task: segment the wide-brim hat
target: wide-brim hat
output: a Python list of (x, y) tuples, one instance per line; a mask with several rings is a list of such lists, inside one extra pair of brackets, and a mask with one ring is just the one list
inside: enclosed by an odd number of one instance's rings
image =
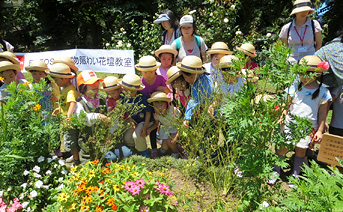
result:
[(104, 85), (99, 89), (106, 92), (107, 91), (118, 89), (121, 87), (120, 82), (122, 82), (122, 80), (117, 78), (118, 77), (113, 76), (109, 76), (104, 79), (102, 84)]
[(145, 88), (145, 87), (142, 83), (141, 79), (138, 75), (134, 74), (126, 74), (123, 78), (121, 82), (118, 83), (121, 85), (121, 86), (131, 90), (141, 90)]
[(159, 24), (164, 21), (169, 21), (170, 19), (170, 17), (166, 14), (162, 13), (164, 14), (160, 14), (156, 20), (154, 22), (155, 24)]
[(291, 16), (297, 13), (303, 12), (305, 11), (309, 11), (309, 14), (313, 14), (314, 13), (314, 9), (311, 7), (313, 6), (310, 0), (296, 0), (294, 3), (293, 9), (290, 15)]
[(256, 53), (255, 47), (252, 44), (248, 43), (243, 43), (240, 47), (236, 47), (237, 50), (244, 52), (244, 54), (245, 54), (253, 58), (257, 56)]
[(153, 93), (152, 93), (150, 98), (147, 100), (149, 104), (150, 103), (158, 101), (164, 101), (169, 103), (170, 101), (171, 103), (171, 98), (168, 97), (167, 94), (161, 91), (157, 91)]
[(231, 66), (233, 62), (231, 61), (236, 60), (238, 61), (239, 60), (236, 56), (232, 55), (226, 55), (222, 57), (219, 62), (215, 67), (216, 69), (227, 68)]
[(159, 66), (160, 68), (161, 63), (157, 62), (155, 58), (153, 56), (149, 55), (147, 56), (142, 56), (144, 57), (140, 58), (139, 63), (135, 65), (135, 68), (140, 71), (151, 71), (156, 70)]
[(255, 75), (253, 71), (248, 69), (242, 69), (241, 72), (242, 76), (241, 74), (242, 77), (246, 77), (246, 80), (250, 82), (257, 82), (259, 79), (259, 77)]
[(207, 54), (211, 55), (212, 54), (220, 54), (231, 55), (233, 52), (229, 50), (228, 45), (223, 42), (216, 42), (212, 44), (211, 49), (210, 48), (207, 52)]
[(183, 58), (182, 62), (179, 62), (176, 64), (177, 68), (178, 68), (183, 71), (189, 73), (201, 74), (207, 71), (204, 66), (203, 68), (202, 60), (198, 57), (193, 55), (189, 55)]
[(71, 72), (71, 70), (68, 65), (67, 65), (63, 63), (56, 63), (52, 65), (51, 65), (47, 71), (45, 72), (48, 74), (52, 76), (52, 77), (63, 78), (73, 78), (75, 77), (75, 73)]
[(73, 71), (77, 72), (78, 70), (78, 69), (75, 65), (75, 64), (74, 60), (70, 57), (61, 57), (63, 58), (58, 58), (54, 60), (53, 59), (53, 64), (60, 63), (62, 63), (68, 65)]
[(177, 66), (172, 66), (172, 67), (168, 69), (167, 74), (168, 81), (167, 79), (166, 84), (170, 84), (180, 76), (182, 75), (181, 71), (180, 70)]
[(79, 86), (83, 84), (87, 85), (91, 85), (98, 81), (103, 81), (103, 79), (97, 77), (97, 76), (94, 71), (89, 70), (85, 70), (81, 72), (80, 72), (77, 77), (77, 81), (78, 85)]
[(45, 71), (48, 70), (48, 66), (47, 65), (44, 61), (40, 60), (36, 60), (38, 61), (32, 61), (29, 66), (26, 66), (25, 69), (30, 72), (33, 70), (41, 71)]
[(300, 66), (302, 64), (306, 64), (307, 68), (308, 67), (307, 71), (312, 71), (321, 73), (326, 72), (328, 71), (329, 65), (328, 63), (321, 60), (318, 56), (313, 55), (309, 55), (300, 59), (299, 62)]
[(0, 58), (3, 57), (1, 58), (5, 58), (9, 60), (14, 64), (19, 64), (19, 62), (15, 54), (11, 52), (7, 51), (2, 52), (0, 54)]
[(20, 71), (20, 65), (18, 64), (13, 64), (12, 62), (8, 61), (1, 61), (0, 64), (0, 72), (6, 71), (9, 70), (15, 70), (17, 74), (18, 71)]
[(173, 55), (175, 58), (178, 53), (178, 51), (177, 51), (174, 49), (173, 49), (171, 45), (162, 45), (159, 49), (155, 51), (156, 58), (157, 56), (158, 58), (161, 53), (169, 53), (173, 54)]

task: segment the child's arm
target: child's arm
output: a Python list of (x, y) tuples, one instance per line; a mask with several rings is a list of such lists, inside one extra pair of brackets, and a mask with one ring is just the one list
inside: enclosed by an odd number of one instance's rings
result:
[(318, 115), (318, 123), (319, 127), (317, 131), (314, 136), (313, 141), (315, 142), (319, 142), (321, 141), (323, 132), (324, 132), (326, 119), (327, 115), (327, 111), (328, 103), (324, 103), (326, 104), (321, 104), (319, 108)]
[(140, 135), (144, 137), (145, 137), (149, 134), (147, 134), (147, 129), (149, 125), (149, 123), (151, 116), (151, 112), (146, 112), (144, 125), (143, 126), (141, 130), (141, 131)]
[(157, 120), (155, 120), (152, 126), (147, 129), (147, 134), (149, 134), (158, 127), (159, 123), (159, 121)]
[(68, 112), (67, 113), (67, 117), (70, 118), (74, 111), (76, 106), (76, 102), (70, 102), (66, 104), (69, 104)]

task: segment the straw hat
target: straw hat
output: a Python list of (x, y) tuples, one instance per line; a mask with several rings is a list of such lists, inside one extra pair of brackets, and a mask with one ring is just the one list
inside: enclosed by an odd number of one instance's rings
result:
[(6, 71), (9, 70), (15, 70), (17, 74), (18, 71), (20, 71), (20, 67), (19, 64), (14, 64), (8, 61), (1, 61), (0, 64), (0, 72)]
[(167, 93), (166, 95), (165, 93), (160, 91), (155, 91), (157, 92), (152, 93), (150, 98), (147, 100), (149, 104), (150, 103), (158, 101), (164, 101), (169, 103), (170, 101), (171, 103), (171, 98), (167, 97)]
[(140, 58), (139, 63), (135, 65), (136, 69), (140, 71), (153, 71), (160, 67), (161, 63), (157, 62), (155, 58), (153, 56), (149, 55), (148, 56), (144, 56)]
[(172, 66), (169, 70), (168, 68), (167, 75), (168, 81), (167, 79), (166, 84), (170, 84), (180, 76), (182, 75), (180, 69), (176, 66)]
[(106, 77), (103, 81), (103, 87), (102, 85), (101, 90), (106, 92), (107, 91), (114, 90), (120, 88), (120, 86), (119, 82), (121, 82), (121, 80), (114, 76), (110, 76)]
[(141, 79), (138, 75), (134, 74), (126, 74), (123, 78), (121, 82), (119, 82), (120, 85), (128, 89), (133, 90), (141, 90), (145, 88), (146, 87), (142, 84)]
[(158, 58), (161, 53), (170, 53), (174, 55), (175, 58), (178, 53), (178, 51), (177, 51), (174, 49), (173, 49), (171, 45), (162, 45), (159, 49), (155, 51), (156, 58), (157, 56)]
[(231, 55), (233, 52), (229, 50), (228, 45), (223, 42), (216, 42), (212, 44), (211, 49), (210, 48), (207, 52), (209, 55), (214, 54), (220, 54)]
[(73, 78), (75, 77), (75, 73), (71, 72), (69, 66), (63, 63), (57, 63), (50, 66), (49, 70), (48, 70), (45, 72), (53, 77), (62, 78)]
[(236, 56), (232, 55), (226, 55), (222, 57), (219, 62), (215, 67), (216, 68), (226, 68), (230, 67), (231, 63), (232, 65), (232, 60), (239, 60)]
[(245, 54), (253, 58), (257, 56), (256, 53), (255, 48), (252, 44), (248, 43), (243, 43), (240, 47), (236, 47), (237, 50), (244, 52), (244, 54)]
[(243, 77), (247, 77), (247, 81), (252, 82), (257, 82), (259, 79), (259, 77), (255, 75), (253, 71), (248, 69), (242, 69), (241, 72)]
[(83, 84), (87, 85), (91, 85), (98, 81), (105, 81), (102, 79), (97, 77), (97, 76), (94, 71), (88, 70), (84, 70), (86, 71), (82, 71), (77, 77), (77, 81), (78, 85), (79, 86)]
[(300, 12), (309, 11), (309, 14), (313, 14), (314, 13), (314, 9), (312, 8), (312, 4), (310, 0), (296, 0), (294, 3), (293, 9), (290, 15), (291, 16), (295, 14)]
[(178, 62), (176, 66), (181, 70), (185, 72), (198, 74), (202, 74), (202, 73), (206, 72), (206, 70), (202, 65), (202, 60), (198, 57), (193, 55), (189, 55), (183, 58), (182, 62)]
[(19, 64), (19, 62), (15, 54), (11, 52), (7, 51), (2, 52), (0, 54), (0, 58), (5, 58), (9, 60), (14, 64)]
[[(329, 65), (325, 62), (324, 62), (318, 57), (314, 55), (309, 55), (300, 59), (299, 64), (305, 64), (305, 62), (308, 67), (307, 71), (314, 71), (322, 73), (322, 72), (326, 72), (329, 67)], [(326, 69), (325, 67), (321, 65), (323, 64), (327, 66)]]
[(40, 71), (44, 71), (48, 70), (48, 66), (47, 65), (44, 61), (40, 60), (36, 60), (38, 61), (32, 61), (30, 64), (30, 66), (26, 66), (25, 69), (30, 72), (30, 71), (35, 70)]
[(60, 63), (62, 63), (68, 65), (73, 71), (77, 72), (78, 70), (78, 69), (75, 65), (75, 64), (74, 60), (70, 57), (63, 57), (53, 60), (53, 64)]

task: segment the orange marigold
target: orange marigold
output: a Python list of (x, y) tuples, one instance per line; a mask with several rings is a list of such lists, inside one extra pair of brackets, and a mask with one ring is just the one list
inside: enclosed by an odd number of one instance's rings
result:
[(112, 210), (114, 210), (118, 209), (118, 206), (117, 205), (113, 205), (112, 208)]
[(86, 188), (86, 194), (89, 195), (91, 194), (93, 190), (92, 187), (93, 186), (90, 186)]
[(95, 210), (95, 212), (102, 212), (103, 210), (103, 206), (98, 206)]
[(114, 206), (115, 204), (114, 205), (115, 199), (113, 198), (111, 198), (107, 200), (107, 204), (110, 206)]
[(33, 107), (34, 111), (39, 111), (41, 109), (41, 105), (39, 104), (37, 104)]
[(89, 206), (88, 206), (82, 205), (84, 206), (81, 206), (80, 210), (83, 211), (88, 211), (89, 210)]
[(102, 170), (102, 174), (110, 174), (112, 172), (107, 168), (106, 168)]
[(97, 165), (99, 162), (99, 160), (95, 160), (91, 162), (92, 164)]
[(105, 166), (107, 166), (105, 167), (110, 166), (111, 163), (106, 163)]

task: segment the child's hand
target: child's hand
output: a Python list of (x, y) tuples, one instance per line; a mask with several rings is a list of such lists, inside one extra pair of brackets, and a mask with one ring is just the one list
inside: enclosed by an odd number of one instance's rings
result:
[(144, 127), (141, 129), (140, 136), (145, 137), (149, 134), (147, 134), (147, 129)]
[(183, 124), (185, 127), (189, 127), (189, 120), (184, 120)]
[(314, 142), (316, 143), (320, 143), (322, 139), (323, 136), (321, 131), (317, 131), (314, 136), (313, 139)]
[(152, 128), (148, 128), (146, 131), (147, 134), (149, 134), (154, 130)]
[(52, 113), (52, 116), (58, 116), (56, 115), (60, 112), (60, 108), (56, 108)]

